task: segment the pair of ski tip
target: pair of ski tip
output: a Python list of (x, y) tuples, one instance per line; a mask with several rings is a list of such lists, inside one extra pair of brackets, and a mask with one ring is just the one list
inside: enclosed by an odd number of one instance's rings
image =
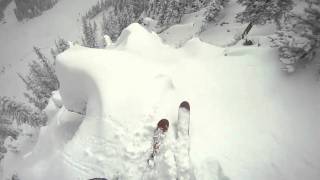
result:
[[(162, 119), (158, 122), (157, 127), (157, 128), (163, 130), (161, 131), (166, 132), (168, 130), (169, 126), (169, 121), (166, 119)], [(180, 104), (179, 109), (185, 108), (183, 109), (185, 109), (189, 111), (190, 111), (190, 106), (188, 102), (186, 101), (184, 101)]]
[[(157, 128), (163, 130), (161, 131), (166, 132), (168, 130), (169, 126), (169, 121), (166, 119), (162, 119), (158, 122), (157, 127)], [(188, 102), (186, 101), (184, 101), (180, 104), (179, 109), (185, 108), (183, 109), (185, 109), (189, 111), (190, 111), (190, 106)], [(88, 179), (91, 180), (109, 180), (105, 178), (91, 178), (93, 179)]]

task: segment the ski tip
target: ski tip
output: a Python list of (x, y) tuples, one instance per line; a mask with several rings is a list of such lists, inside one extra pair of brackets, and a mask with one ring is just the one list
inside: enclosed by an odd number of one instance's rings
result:
[(169, 121), (166, 119), (162, 119), (158, 122), (157, 127), (159, 128), (164, 132), (166, 132), (168, 130), (169, 126)]
[(183, 101), (180, 105), (179, 108), (184, 108), (190, 111), (190, 106), (188, 102), (187, 101)]

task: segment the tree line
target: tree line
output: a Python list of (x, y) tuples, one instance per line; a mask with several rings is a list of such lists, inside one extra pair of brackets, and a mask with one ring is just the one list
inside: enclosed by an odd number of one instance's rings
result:
[(14, 12), (18, 21), (20, 21), (24, 19), (28, 19), (41, 15), (43, 11), (45, 11), (50, 9), (59, 1), (57, 0), (14, 0), (16, 7), (14, 10)]

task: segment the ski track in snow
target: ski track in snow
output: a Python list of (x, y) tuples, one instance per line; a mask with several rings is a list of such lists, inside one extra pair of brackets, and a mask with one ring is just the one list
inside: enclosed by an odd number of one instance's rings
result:
[[(72, 159), (72, 157), (66, 153), (63, 153), (62, 156), (63, 160), (69, 167), (70, 168), (75, 168), (78, 173), (81, 173), (86, 175), (87, 177), (93, 169), (92, 165), (91, 168), (87, 166), (84, 165), (78, 161), (74, 159)], [(82, 176), (84, 175), (80, 176), (80, 177), (84, 177)]]

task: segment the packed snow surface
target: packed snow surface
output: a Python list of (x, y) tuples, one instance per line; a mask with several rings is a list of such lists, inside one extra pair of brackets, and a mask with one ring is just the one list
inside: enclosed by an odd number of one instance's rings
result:
[[(177, 49), (164, 44), (158, 36), (137, 24), (133, 24), (123, 31), (118, 41), (105, 49), (91, 49), (76, 45), (58, 56), (56, 71), (61, 84), (60, 93), (61, 99), (57, 94), (51, 102), (53, 109), (49, 111), (52, 117), (48, 126), (42, 128), (35, 148), (30, 152), (21, 153), (19, 157), (7, 155), (4, 164), (16, 163), (20, 166), (4, 166), (5, 176), (15, 171), (25, 180), (86, 179), (96, 177), (105, 177), (109, 179), (176, 179), (178, 166), (190, 170), (198, 180), (281, 180), (318, 180), (320, 176), (320, 120), (320, 86), (310, 73), (298, 74), (289, 76), (280, 71), (275, 50), (267, 47), (235, 47), (226, 49), (205, 43), (196, 38), (187, 41), (183, 47)], [(191, 107), (190, 134), (190, 155), (181, 155), (176, 147), (183, 148), (177, 141), (175, 134), (179, 104), (183, 101), (188, 101)], [(152, 136), (157, 123), (162, 117), (170, 120), (170, 126), (153, 169), (148, 168), (147, 161), (152, 149)], [(191, 162), (182, 164), (173, 157), (182, 157)]]

